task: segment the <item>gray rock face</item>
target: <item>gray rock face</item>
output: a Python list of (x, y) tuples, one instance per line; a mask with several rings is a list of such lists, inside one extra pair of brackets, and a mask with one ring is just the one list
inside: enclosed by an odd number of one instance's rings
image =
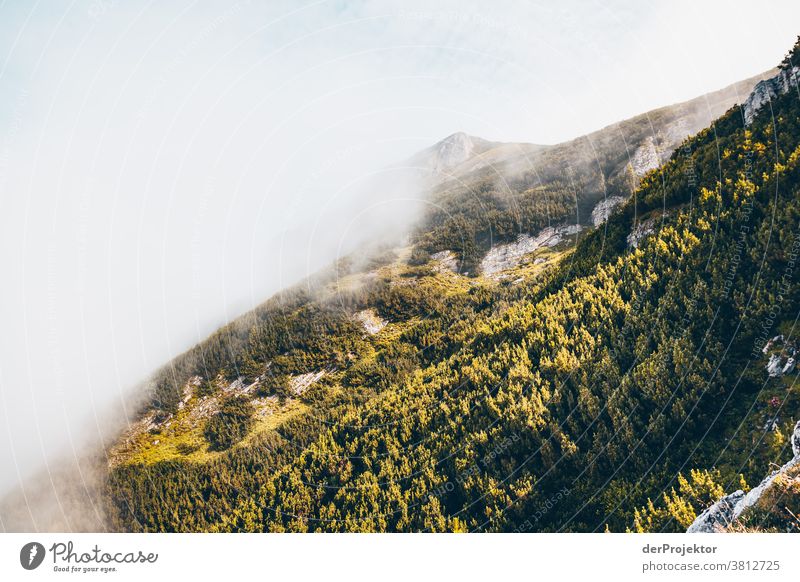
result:
[(481, 263), (481, 270), (484, 275), (491, 278), (497, 278), (497, 274), (510, 269), (519, 264), (524, 256), (542, 247), (553, 247), (559, 244), (567, 237), (573, 236), (582, 230), (582, 226), (577, 224), (545, 227), (534, 237), (524, 234), (519, 235), (516, 242), (498, 245), (494, 246), (485, 256)]
[(359, 323), (360, 323), (366, 333), (370, 335), (374, 335), (378, 333), (386, 326), (388, 322), (380, 317), (374, 309), (370, 308), (354, 313), (354, 319)]
[(797, 350), (793, 341), (788, 341), (782, 334), (774, 337), (766, 343), (762, 351), (765, 355), (769, 353), (769, 358), (765, 368), (770, 378), (775, 378), (790, 374), (796, 370), (796, 364)]
[(750, 125), (758, 111), (766, 104), (778, 96), (786, 93), (791, 89), (797, 87), (797, 81), (800, 68), (796, 67), (790, 69), (782, 70), (774, 77), (759, 82), (754, 88), (743, 107), (745, 125)]
[(627, 237), (627, 242), (628, 248), (637, 248), (646, 237), (655, 232), (656, 220), (655, 218), (651, 218), (637, 223)]
[(778, 354), (773, 354), (770, 358), (766, 366), (769, 377), (777, 377), (781, 376), (782, 370), (781, 358)]
[(732, 523), (735, 518), (734, 514), (736, 506), (745, 496), (743, 490), (738, 490), (733, 493), (722, 498), (699, 515), (687, 530), (687, 533), (715, 533), (723, 530)]
[(459, 269), (459, 263), (455, 254), (452, 251), (446, 250), (445, 251), (441, 251), (431, 255), (432, 260), (436, 261), (436, 265), (435, 269), (440, 272), (450, 271), (451, 272), (457, 273)]
[(634, 153), (631, 159), (631, 165), (634, 172), (637, 176), (641, 177), (649, 171), (659, 167), (662, 162), (655, 140), (652, 136), (648, 136), (641, 145)]
[(591, 216), (592, 224), (596, 227), (604, 223), (612, 213), (614, 209), (625, 201), (625, 198), (621, 196), (611, 196), (598, 202), (592, 211)]
[(774, 471), (757, 486), (752, 489), (746, 494), (739, 490), (721, 499), (701, 513), (689, 527), (686, 533), (713, 533), (722, 531), (742, 514), (747, 509), (755, 505), (777, 476), (800, 463), (800, 420), (795, 425), (793, 433), (790, 439), (794, 458), (779, 469)]
[[(773, 482), (777, 476), (796, 465), (800, 462), (800, 457), (795, 456), (794, 458), (779, 469), (774, 471), (757, 486), (750, 490), (736, 505), (734, 509), (734, 518), (738, 518), (745, 510), (756, 504), (764, 492)], [(794, 442), (795, 435), (791, 438)]]
[(475, 148), (473, 143), (469, 136), (461, 132), (452, 135), (441, 141), (438, 145), (434, 167), (434, 171), (442, 171), (453, 167), (469, 159), (473, 154)]

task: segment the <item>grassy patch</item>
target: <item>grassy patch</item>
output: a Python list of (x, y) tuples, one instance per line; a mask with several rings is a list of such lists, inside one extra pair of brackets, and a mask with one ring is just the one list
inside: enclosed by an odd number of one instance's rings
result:
[[(118, 453), (115, 465), (133, 465), (142, 464), (147, 465), (170, 460), (182, 460), (199, 463), (209, 462), (223, 455), (228, 451), (213, 451), (203, 435), (205, 421), (193, 422), (190, 418), (193, 407), (199, 403), (195, 397), (169, 421), (169, 425), (156, 432), (146, 431), (135, 436), (124, 451)], [(244, 439), (232, 448), (247, 446), (258, 435), (267, 431), (274, 430), (286, 421), (306, 412), (308, 405), (296, 400), (290, 400), (283, 406), (274, 405), (272, 410), (262, 407), (256, 412), (252, 428)]]

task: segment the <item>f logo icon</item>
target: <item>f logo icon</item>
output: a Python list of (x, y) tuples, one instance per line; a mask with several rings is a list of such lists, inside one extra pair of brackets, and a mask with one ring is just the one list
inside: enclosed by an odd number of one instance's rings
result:
[(40, 566), (45, 557), (45, 549), (43, 545), (37, 542), (30, 542), (23, 546), (20, 552), (20, 562), (23, 568), (27, 570), (33, 570)]

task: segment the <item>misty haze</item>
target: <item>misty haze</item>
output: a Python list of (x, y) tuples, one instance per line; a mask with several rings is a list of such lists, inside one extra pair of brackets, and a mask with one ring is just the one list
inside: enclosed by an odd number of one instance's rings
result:
[(795, 385), (798, 225), (798, 4), (782, 1), (763, 11), (744, 3), (720, 5), (569, 2), (548, 7), (509, 1), (492, 13), (472, 2), (324, 2), (306, 5), (284, 1), (221, 6), (183, 2), (161, 6), (102, 1), (47, 8), (14, 1), (0, 6), (0, 225), (3, 289), (0, 304), (0, 530), (161, 532), (450, 531), (799, 531), (797, 482), (800, 459), (800, 416)]

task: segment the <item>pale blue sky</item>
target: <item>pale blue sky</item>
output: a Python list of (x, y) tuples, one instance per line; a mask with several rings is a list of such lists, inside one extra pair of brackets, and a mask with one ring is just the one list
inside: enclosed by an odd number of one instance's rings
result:
[[(98, 100), (104, 94), (116, 96), (117, 83), (130, 82), (125, 89), (140, 94), (166, 70), (177, 75), (160, 105), (167, 109), (186, 87), (185, 81), (205, 72), (204, 90), (241, 73), (243, 88), (265, 94), (278, 83), (300, 74), (293, 84), (278, 91), (275, 114), (291, 111), (325, 89), (356, 86), (372, 106), (405, 104), (447, 108), (448, 112), (417, 112), (417, 124), (402, 123), (406, 137), (427, 134), (432, 138), (461, 130), (500, 140), (551, 143), (577, 136), (624, 117), (710, 91), (773, 66), (798, 33), (794, 26), (800, 19), (800, 5), (795, 2), (766, 2), (755, 9), (750, 2), (666, 2), (658, 4), (631, 1), (503, 2), (409, 1), (339, 2), (238, 2), (221, 9), (219, 3), (188, 2), (136, 3), (107, 0), (71, 2), (4, 2), (0, 7), (0, 55), (4, 55), (0, 114), (7, 122), (17, 91), (27, 90), (34, 94), (33, 102), (46, 108), (65, 67), (80, 79), (99, 73), (92, 90)], [(230, 78), (213, 68), (218, 59), (220, 67), (230, 67)], [(397, 131), (391, 121), (381, 120), (380, 129)], [(359, 102), (341, 114), (364, 110)], [(394, 85), (384, 80), (399, 77), (405, 80)]]
[[(641, 112), (711, 91), (776, 65), (800, 32), (800, 2), (550, 2), (387, 1), (373, 2), (138, 2), (106, 0), (34, 2), (6, 0), (0, 3), (0, 264), (5, 279), (0, 298), (0, 425), (0, 491), (53, 455), (97, 434), (97, 427), (135, 382), (227, 320), (349, 248), (369, 224), (350, 222), (347, 213), (358, 181), (458, 130), (496, 140), (550, 143), (565, 140)], [(277, 245), (276, 237), (289, 226), (303, 244)], [(389, 216), (407, 218), (413, 209), (392, 207)], [(392, 179), (413, 199), (412, 184)]]

